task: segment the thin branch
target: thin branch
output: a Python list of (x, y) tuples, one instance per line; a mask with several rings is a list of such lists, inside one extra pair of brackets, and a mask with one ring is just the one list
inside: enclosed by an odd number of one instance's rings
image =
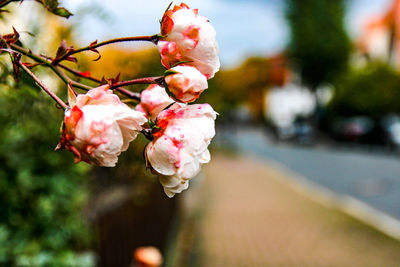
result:
[(71, 80), (70, 79), (70, 83), (74, 86), (76, 87), (87, 91), (93, 89), (93, 87), (87, 85)]
[[(35, 54), (30, 50), (21, 47), (15, 44), (10, 44), (11, 48), (16, 51), (32, 59), (37, 62), (39, 62), (50, 68), (52, 70), (60, 77), (65, 84), (71, 84), (76, 87), (84, 90), (88, 90), (92, 89), (92, 87), (82, 84), (72, 80), (67, 76), (57, 67), (51, 64), (51, 58), (44, 56), (40, 56)], [(140, 93), (132, 92), (123, 88), (120, 88), (120, 86), (113, 86), (109, 88), (114, 89), (127, 97), (135, 100), (140, 101)], [(58, 65), (58, 66), (77, 76), (91, 80), (100, 84), (102, 83), (102, 81), (93, 77), (88, 77), (83, 75), (78, 71), (61, 64)], [(157, 83), (155, 82), (144, 82), (147, 81), (158, 78), (163, 78), (161, 77), (152, 77), (150, 78), (137, 79), (138, 81), (142, 79), (142, 82), (136, 82), (137, 84), (140, 83), (144, 84), (149, 83)], [(136, 84), (135, 83), (130, 84)]]
[[(101, 84), (104, 82), (99, 79), (89, 76), (84, 75), (80, 72), (76, 70), (62, 64), (58, 64), (58, 66), (79, 77), (90, 80), (97, 83)], [(110, 89), (113, 89), (126, 96), (134, 100), (136, 100), (140, 102), (140, 93), (134, 92), (132, 92), (126, 89), (120, 87), (116, 88), (111, 87)], [(86, 89), (78, 86), (81, 85), (83, 85), (76, 82), (72, 81), (72, 84), (82, 89)]]
[(41, 82), (38, 78), (30, 69), (19, 62), (18, 61), (19, 66), (30, 76), (33, 78), (37, 85), (41, 88), (51, 97), (65, 110), (66, 109), (70, 107), (64, 102), (54, 93), (45, 86), (42, 81)]
[(118, 87), (136, 84), (157, 84), (162, 85), (164, 80), (164, 76), (160, 76), (156, 77), (151, 77), (141, 78), (130, 80), (112, 83), (110, 86), (110, 89), (116, 88)]
[(77, 49), (72, 50), (68, 52), (64, 55), (53, 62), (54, 65), (56, 65), (60, 62), (64, 60), (68, 57), (75, 54), (85, 51), (92, 51), (99, 47), (114, 43), (124, 42), (135, 41), (148, 41), (153, 43), (157, 43), (158, 41), (158, 34), (151, 36), (145, 36), (127, 37), (117, 38), (97, 43), (93, 43), (87, 46)]
[(93, 81), (94, 82), (100, 83), (103, 82), (99, 79), (89, 76), (85, 75), (78, 71), (67, 66), (62, 64), (58, 64), (59, 67), (62, 68), (67, 71), (73, 74), (78, 77)]
[(93, 88), (93, 87), (77, 82), (68, 77), (65, 73), (56, 66), (55, 69), (58, 70), (59, 74), (65, 78), (68, 82), (67, 84), (70, 84), (78, 88), (85, 90), (89, 90)]
[(116, 88), (115, 90), (128, 97), (132, 99), (136, 100), (140, 102), (141, 100), (141, 94), (136, 92), (132, 92), (126, 89), (119, 87), (120, 88)]
[(40, 56), (33, 53), (32, 52), (32, 51), (21, 47), (15, 44), (10, 44), (10, 47), (14, 50), (36, 61), (42, 63), (48, 67), (62, 79), (64, 83), (68, 84), (69, 81), (68, 80), (62, 73), (59, 69), (52, 65), (50, 61)]

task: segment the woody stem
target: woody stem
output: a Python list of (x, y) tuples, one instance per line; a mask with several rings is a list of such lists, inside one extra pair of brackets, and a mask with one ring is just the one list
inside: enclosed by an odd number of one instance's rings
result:
[[(58, 66), (73, 74), (78, 77), (90, 80), (97, 83), (101, 84), (104, 82), (94, 77), (93, 77), (81, 74), (80, 72), (76, 70), (61, 64)], [(120, 87), (114, 88), (116, 87), (110, 87), (110, 89), (114, 89), (124, 95), (132, 99), (140, 102), (140, 93), (130, 91)], [(74, 82), (71, 83), (74, 85), (75, 85), (80, 83)], [(82, 89), (84, 89), (85, 88), (79, 87)]]
[(68, 108), (69, 108), (67, 104), (60, 99), (55, 93), (50, 90), (44, 85), (42, 81), (40, 81), (36, 75), (27, 67), (19, 62), (18, 61), (19, 66), (30, 76), (31, 76), (38, 86), (42, 89), (59, 104), (64, 110)]
[(64, 55), (53, 62), (54, 66), (60, 62), (70, 56), (81, 52), (86, 51), (93, 50), (99, 47), (114, 43), (124, 42), (133, 41), (147, 41), (155, 43), (157, 43), (159, 38), (157, 34), (156, 35), (148, 36), (147, 36), (125, 37), (112, 39), (105, 41), (97, 43), (91, 44), (87, 46), (78, 49), (74, 49), (68, 52)]
[[(10, 44), (10, 46), (13, 50), (18, 52), (32, 59), (37, 62), (42, 64), (48, 67), (60, 77), (65, 84), (69, 84), (70, 83), (74, 86), (81, 89), (87, 90), (91, 89), (91, 87), (72, 80), (67, 77), (58, 67), (51, 64), (51, 58), (44, 56), (40, 56), (27, 49), (21, 47), (15, 44)], [(93, 77), (88, 77), (83, 75), (78, 71), (64, 65), (60, 64), (59, 63), (59, 67), (64, 69), (69, 72), (79, 77), (87, 79), (96, 82), (100, 84), (103, 83), (102, 81)], [(119, 88), (113, 87), (115, 90), (128, 97), (135, 100), (140, 101), (140, 93), (132, 92), (123, 88), (117, 87)]]
[(164, 76), (159, 76), (155, 77), (151, 77), (141, 78), (130, 80), (112, 83), (110, 86), (110, 89), (116, 88), (118, 87), (136, 84), (157, 84), (162, 85), (164, 81)]
[(30, 58), (39, 63), (41, 63), (48, 67), (58, 76), (62, 79), (64, 83), (68, 84), (68, 79), (61, 73), (59, 69), (52, 65), (50, 61), (40, 56), (33, 53), (32, 52), (29, 48), (29, 50), (21, 47), (15, 44), (10, 44), (10, 47), (21, 54), (26, 56)]

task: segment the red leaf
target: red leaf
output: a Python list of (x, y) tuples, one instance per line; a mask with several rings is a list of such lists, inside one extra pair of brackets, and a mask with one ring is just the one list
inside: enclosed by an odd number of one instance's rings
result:
[(118, 74), (114, 79), (115, 82), (119, 82), (120, 78), (120, 74), (122, 73), (118, 73)]
[(17, 83), (19, 80), (19, 71), (20, 66), (18, 65), (21, 59), (21, 54), (19, 54), (13, 53), (11, 58), (13, 70), (14, 79)]
[(84, 72), (80, 72), (79, 74), (84, 77), (90, 77), (91, 76), (91, 72), (90, 71), (86, 71)]
[(44, 63), (34, 63), (26, 62), (22, 62), (22, 66), (23, 65), (29, 68), (32, 68), (39, 65), (41, 65)]
[(18, 40), (20, 35), (19, 34), (14, 27), (12, 27), (13, 29), (13, 33), (8, 34), (1, 36), (1, 39), (5, 40), (5, 42), (10, 44), (11, 43), (16, 43)]
[[(61, 58), (65, 56), (69, 53), (73, 52), (74, 50), (73, 46), (70, 46), (68, 47), (65, 40), (62, 40), (62, 41), (56, 52), (56, 56), (52, 62), (53, 64), (60, 61)], [(77, 62), (76, 58), (68, 56), (68, 57), (65, 58), (66, 60), (71, 61), (76, 63)]]
[(101, 55), (99, 51), (92, 46), (98, 45), (97, 44), (97, 40), (93, 41), (95, 42), (92, 42), (89, 46), (90, 51), (97, 53), (98, 57), (92, 61), (98, 61), (101, 57)]
[(88, 46), (91, 47), (97, 44), (97, 40), (94, 41)]
[(72, 56), (67, 56), (65, 60), (70, 61), (76, 63), (78, 62), (76, 57)]

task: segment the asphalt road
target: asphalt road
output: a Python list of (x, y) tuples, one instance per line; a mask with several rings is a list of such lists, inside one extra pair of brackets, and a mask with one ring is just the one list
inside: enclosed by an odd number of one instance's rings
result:
[(243, 153), (251, 153), (269, 159), (280, 162), (293, 171), (322, 186), (342, 195), (348, 195), (364, 202), (371, 206), (400, 220), (400, 155), (390, 154), (386, 154), (381, 152), (365, 151), (355, 148), (350, 149), (319, 145), (315, 146), (296, 146), (284, 144), (276, 144), (260, 129), (252, 129), (242, 130), (225, 130), (220, 132), (216, 139), (217, 144), (225, 146), (232, 146), (238, 149)]

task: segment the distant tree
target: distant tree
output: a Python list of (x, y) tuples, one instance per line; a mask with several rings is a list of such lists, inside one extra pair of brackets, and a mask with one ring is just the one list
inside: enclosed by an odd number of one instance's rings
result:
[(265, 89), (271, 84), (270, 79), (271, 65), (268, 59), (264, 58), (252, 57), (254, 58), (249, 58), (239, 66), (233, 69), (227, 70), (221, 70), (209, 84), (210, 89), (207, 95), (201, 96), (201, 100), (212, 104), (219, 113), (228, 113), (243, 103), (249, 104), (256, 119), (261, 119), (262, 115), (263, 95)]
[(366, 115), (375, 118), (379, 118), (389, 113), (396, 113), (400, 112), (400, 77), (397, 72), (385, 64), (373, 62), (361, 69), (350, 71), (341, 81), (337, 87), (337, 91), (328, 108), (328, 114), (333, 117), (338, 116), (345, 116)]
[(343, 23), (344, 13), (344, 0), (286, 0), (287, 4), (287, 17), (289, 21), (291, 32), (291, 38), (289, 46), (289, 54), (298, 69), (304, 84), (314, 90), (322, 83), (330, 83), (335, 81), (336, 77), (346, 69), (348, 62), (349, 54), (351, 47), (349, 39), (345, 31)]

